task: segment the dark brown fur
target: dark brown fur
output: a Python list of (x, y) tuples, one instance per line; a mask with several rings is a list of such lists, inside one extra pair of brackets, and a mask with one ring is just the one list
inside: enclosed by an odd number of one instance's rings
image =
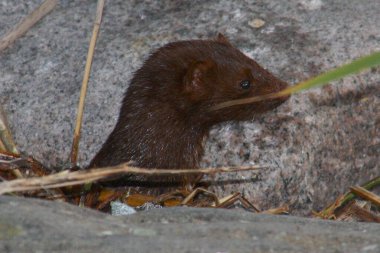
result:
[[(221, 102), (275, 92), (285, 88), (288, 85), (271, 74), (230, 44), (222, 34), (215, 40), (203, 40), (181, 41), (168, 44), (160, 48), (148, 58), (140, 69), (135, 73), (123, 100), (117, 124), (105, 143), (89, 165), (90, 168), (116, 165), (125, 162), (132, 161), (138, 166), (149, 168), (179, 169), (184, 168), (198, 168), (203, 152), (203, 141), (212, 126), (221, 122), (252, 119), (256, 115), (275, 108), (288, 98), (284, 98), (227, 108), (211, 112), (207, 110), (210, 106)], [(134, 177), (130, 180), (145, 181), (170, 181), (176, 179), (165, 177), (156, 178)], [(244, 80), (250, 80), (251, 88), (246, 90), (241, 88), (240, 83)]]

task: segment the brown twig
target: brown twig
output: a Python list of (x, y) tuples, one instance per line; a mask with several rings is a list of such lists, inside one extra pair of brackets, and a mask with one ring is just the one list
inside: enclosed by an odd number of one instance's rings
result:
[(256, 166), (232, 168), (223, 167), (221, 168), (187, 169), (168, 170), (166, 169), (149, 169), (133, 167), (126, 163), (117, 166), (98, 169), (85, 170), (72, 172), (68, 171), (64, 171), (46, 176), (34, 178), (17, 179), (0, 183), (0, 195), (5, 193), (23, 191), (35, 190), (43, 188), (47, 189), (50, 188), (56, 188), (82, 184), (104, 179), (113, 176), (127, 174), (162, 175), (194, 174), (210, 174), (228, 172), (232, 172), (254, 170), (265, 168), (262, 166)]
[(71, 153), (71, 162), (74, 166), (77, 163), (78, 151), (82, 121), (83, 117), (84, 104), (86, 95), (89, 78), (92, 64), (95, 47), (99, 31), (102, 18), (102, 14), (105, 0), (98, 0), (96, 15), (93, 30), (92, 36), (90, 42), (85, 68), (82, 84), (79, 103), (78, 106), (78, 110), (76, 123)]
[(58, 2), (58, 0), (45, 0), (42, 4), (31, 13), (23, 19), (10, 31), (0, 39), (0, 52), (6, 48), (14, 42), (14, 41), (22, 36), (33, 26), (46, 15), (51, 11), (54, 9)]

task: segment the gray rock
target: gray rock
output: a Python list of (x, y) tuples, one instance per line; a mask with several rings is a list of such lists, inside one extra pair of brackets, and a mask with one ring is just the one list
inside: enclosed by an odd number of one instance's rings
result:
[(0, 196), (0, 252), (152, 252), (266, 252), (310, 252), (324, 252), (367, 253), (380, 251), (380, 243), (379, 238), (380, 224), (350, 223), (327, 221), (316, 219), (269, 215), (255, 214), (238, 210), (183, 208), (165, 208), (146, 211), (122, 217), (111, 216), (83, 208), (77, 207), (64, 203)]
[[(120, 101), (132, 74), (152, 50), (170, 41), (194, 38), (211, 38), (219, 31), (228, 35), (233, 43), (274, 73), (290, 83), (300, 81), (358, 57), (380, 49), (380, 4), (378, 0), (351, 1), (342, 0), (310, 1), (300, 0), (278, 1), (136, 1), (115, 0), (107, 2), (93, 65), (84, 121), (82, 140), (80, 147), (80, 163), (85, 166), (106, 138), (116, 121)], [(313, 209), (319, 209), (331, 202), (351, 185), (360, 184), (380, 174), (379, 106), (380, 102), (379, 68), (360, 75), (344, 79), (337, 85), (298, 94), (275, 112), (250, 122), (225, 124), (214, 128), (207, 143), (203, 166), (267, 164), (271, 167), (263, 171), (258, 179), (250, 172), (215, 177), (218, 182), (213, 189), (221, 196), (236, 191), (242, 192), (262, 209), (289, 203), (292, 213), (307, 214)], [(8, 49), (0, 54), (0, 102), (8, 113), (11, 128), (20, 149), (50, 166), (62, 166), (69, 156), (81, 81), (96, 7), (96, 1), (61, 1), (61, 5)], [(41, 2), (36, 0), (26, 1), (3, 0), (0, 4), (0, 36)], [(266, 22), (261, 28), (254, 28), (250, 24), (256, 17)]]

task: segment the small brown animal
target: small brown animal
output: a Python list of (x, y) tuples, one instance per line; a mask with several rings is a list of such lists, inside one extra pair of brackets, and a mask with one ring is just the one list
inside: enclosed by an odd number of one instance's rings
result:
[[(207, 110), (212, 106), (221, 102), (271, 93), (279, 91), (287, 87), (287, 83), (281, 81), (233, 46), (223, 35), (219, 34), (216, 40), (198, 40), (182, 41), (170, 43), (160, 48), (149, 57), (134, 75), (123, 99), (118, 121), (114, 129), (100, 150), (90, 163), (89, 168), (117, 165), (124, 162), (133, 161), (136, 166), (148, 168), (178, 169), (185, 168), (198, 168), (203, 152), (203, 141), (208, 134), (211, 127), (216, 124), (227, 121), (251, 120), (255, 115), (274, 109), (285, 101), (288, 97), (279, 98), (245, 105), (234, 106), (215, 111)], [(126, 183), (134, 181), (137, 186), (148, 181), (184, 181), (183, 177), (153, 177), (131, 176)]]

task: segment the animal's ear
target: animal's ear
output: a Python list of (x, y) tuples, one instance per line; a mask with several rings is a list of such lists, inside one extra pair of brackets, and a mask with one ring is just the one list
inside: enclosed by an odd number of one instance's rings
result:
[(232, 45), (226, 36), (221, 33), (218, 33), (217, 38), (216, 36), (216, 41), (220, 42), (227, 45), (232, 46)]
[(187, 72), (184, 77), (184, 93), (187, 94), (192, 101), (198, 101), (206, 97), (208, 93), (209, 88), (207, 84), (207, 80), (209, 79), (211, 72), (215, 66), (215, 62), (212, 60), (207, 60), (203, 61), (198, 61), (194, 63), (188, 68)]

